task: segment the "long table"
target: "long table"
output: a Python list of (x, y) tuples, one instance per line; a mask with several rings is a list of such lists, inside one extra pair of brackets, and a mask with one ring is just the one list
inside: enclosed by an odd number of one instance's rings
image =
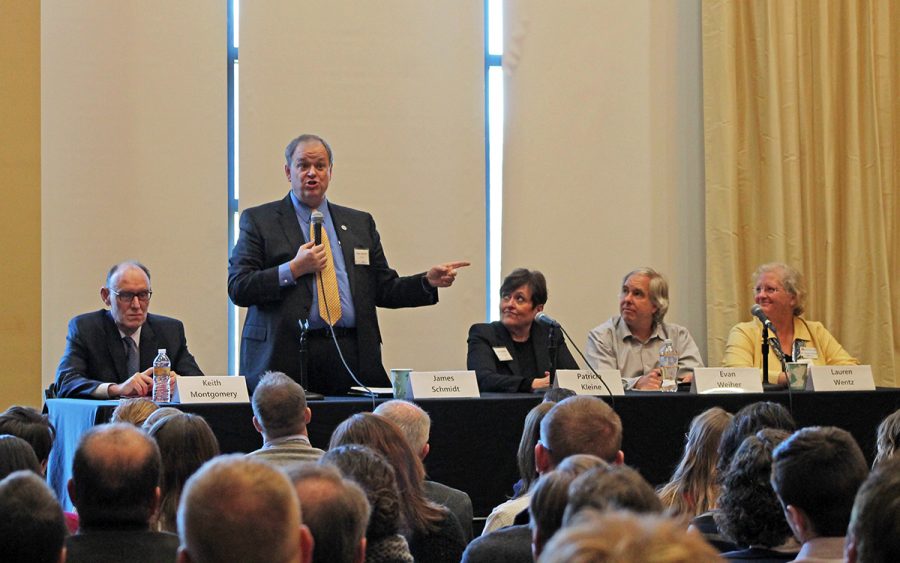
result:
[[(615, 398), (613, 405), (623, 421), (623, 449), (626, 461), (655, 486), (668, 479), (682, 452), (685, 435), (692, 418), (707, 408), (719, 406), (733, 413), (749, 403), (764, 400), (781, 403), (791, 410), (799, 426), (830, 425), (841, 427), (852, 433), (871, 462), (875, 448), (875, 430), (880, 420), (900, 407), (900, 389), (865, 392), (814, 393), (810, 392), (718, 395), (695, 395), (683, 393), (637, 393)], [(540, 401), (540, 396), (521, 394), (486, 394), (481, 399), (437, 399), (416, 401), (432, 417), (431, 449), (425, 463), (429, 478), (468, 492), (472, 499), (475, 516), (484, 516), (512, 493), (512, 485), (517, 481), (516, 452), (526, 413)], [(79, 438), (91, 426), (108, 421), (118, 402), (74, 399), (49, 399), (47, 405), (51, 420), (58, 432), (48, 467), (48, 480), (67, 511), (73, 509), (65, 486), (71, 475), (72, 460)], [(249, 404), (197, 404), (193, 405), (171, 405), (206, 418), (218, 439), (223, 453), (248, 452), (261, 447), (262, 440), (251, 424), (252, 411)], [(308, 427), (311, 443), (326, 450), (333, 429), (351, 414), (372, 410), (372, 400), (363, 398), (330, 398), (310, 402), (312, 421)]]

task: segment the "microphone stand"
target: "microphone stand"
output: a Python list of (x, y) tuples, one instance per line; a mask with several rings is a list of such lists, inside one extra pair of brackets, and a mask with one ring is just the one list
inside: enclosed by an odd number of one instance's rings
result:
[(300, 367), (300, 384), (304, 391), (307, 400), (323, 400), (324, 396), (318, 393), (308, 391), (308, 372), (309, 354), (307, 338), (307, 332), (309, 329), (309, 323), (307, 319), (299, 319), (298, 322), (300, 329), (299, 359)]
[(767, 325), (763, 323), (762, 330), (762, 384), (764, 385), (767, 383), (769, 347), (769, 333)]
[(548, 351), (550, 359), (550, 374), (549, 387), (553, 387), (555, 381), (557, 366), (558, 345), (555, 342), (554, 338), (555, 334), (554, 331), (555, 329), (552, 325), (549, 329), (549, 338)]

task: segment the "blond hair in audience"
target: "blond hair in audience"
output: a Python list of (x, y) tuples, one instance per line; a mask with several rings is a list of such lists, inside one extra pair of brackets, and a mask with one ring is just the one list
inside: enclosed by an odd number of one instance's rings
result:
[(115, 409), (112, 414), (110, 422), (115, 423), (127, 423), (141, 428), (148, 417), (159, 408), (154, 402), (147, 398), (143, 397), (129, 398), (120, 400), (119, 404)]
[(628, 512), (616, 512), (600, 513), (589, 509), (579, 514), (572, 526), (561, 530), (550, 540), (537, 563), (703, 563), (724, 561), (716, 550), (697, 533), (684, 531), (683, 526), (675, 520), (657, 515), (638, 515)]

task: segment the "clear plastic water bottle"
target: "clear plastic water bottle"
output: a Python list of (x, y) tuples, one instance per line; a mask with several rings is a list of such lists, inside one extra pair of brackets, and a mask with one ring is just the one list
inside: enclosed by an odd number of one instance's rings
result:
[(153, 362), (153, 377), (152, 400), (157, 403), (167, 403), (171, 401), (171, 388), (170, 384), (171, 362), (166, 353), (166, 349), (158, 349), (158, 354)]
[(666, 339), (660, 350), (659, 365), (662, 377), (662, 391), (671, 392), (677, 391), (678, 355), (671, 339)]

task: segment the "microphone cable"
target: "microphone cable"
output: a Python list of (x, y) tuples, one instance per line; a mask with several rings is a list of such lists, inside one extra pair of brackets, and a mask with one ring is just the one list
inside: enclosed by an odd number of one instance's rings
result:
[(585, 363), (590, 371), (600, 380), (606, 390), (611, 401), (611, 405), (614, 411), (615, 409), (615, 398), (610, 389), (605, 381), (586, 359), (584, 355), (564, 328), (559, 323), (559, 328)]

